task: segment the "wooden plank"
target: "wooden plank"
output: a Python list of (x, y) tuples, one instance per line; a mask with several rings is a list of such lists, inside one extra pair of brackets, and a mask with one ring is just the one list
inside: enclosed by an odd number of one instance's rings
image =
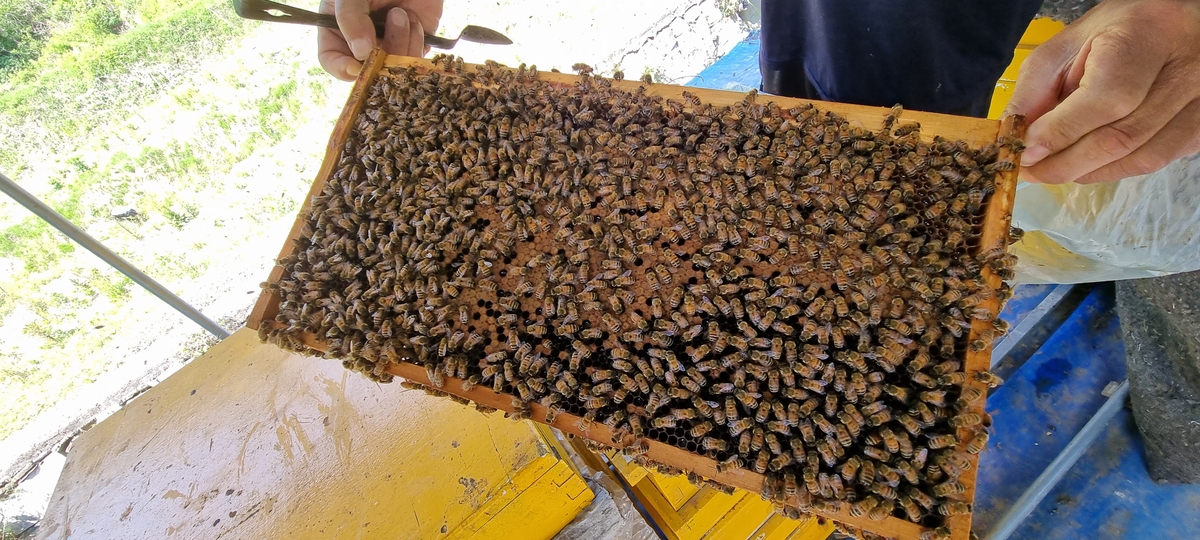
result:
[(711, 487), (705, 486), (680, 509), (678, 514), (682, 520), (682, 524), (675, 530), (681, 540), (699, 540), (724, 519), (735, 506), (742, 501), (756, 498), (753, 494), (735, 491), (731, 494), (722, 493)]
[[(978, 250), (982, 252), (997, 247), (1007, 249), (1018, 172), (1015, 168), (997, 175), (995, 190), (986, 209)], [(990, 344), (980, 351), (967, 350), (964, 365), (968, 378), (963, 387), (981, 389), (986, 397), (987, 386), (973, 377), (975, 373), (989, 370), (993, 348)], [(998, 137), (1024, 137), (1026, 126), (1024, 116), (1014, 115), (1002, 119)], [(948, 517), (947, 524), (951, 531), (953, 540), (969, 540), (971, 527), (971, 514)], [(971, 456), (972, 466), (957, 480), (967, 488), (963, 499), (970, 504), (974, 501), (979, 456)], [(977, 320), (972, 321), (970, 339), (992, 328), (992, 322)], [(985, 266), (982, 272), (990, 287), (998, 290), (1002, 283), (1002, 279)], [(992, 296), (981, 305), (996, 317), (1001, 307), (998, 297)], [(998, 159), (1019, 163), (1019, 155), (1007, 146), (1003, 146)], [(957, 449), (967, 455), (965, 448), (970, 432), (969, 428), (959, 428), (957, 435), (961, 439)], [(971, 405), (966, 412), (985, 414), (986, 398), (980, 398)]]
[[(702, 540), (739, 540), (751, 538), (771, 517), (774, 511), (773, 504), (753, 494), (746, 494), (734, 506), (722, 515), (710, 529), (704, 531)], [(792, 521), (793, 526), (798, 522)]]
[[(963, 140), (974, 146), (983, 146), (1003, 136), (1021, 136), (1024, 132), (1023, 117), (1009, 117), (1001, 121), (960, 117), (906, 110), (898, 123), (920, 122), (922, 139), (931, 140), (934, 135)], [(349, 132), (362, 109), (365, 94), (381, 69), (409, 67), (425, 70), (441, 70), (429, 60), (381, 55), (377, 52), (369, 59), (332, 136), (325, 160), (311, 193), (318, 193), (332, 172)], [(649, 439), (649, 459), (683, 469), (731, 486), (756, 493), (761, 492), (764, 476), (747, 470), (717, 472), (715, 461), (680, 448)], [(995, 190), (986, 208), (979, 250), (1006, 244), (1015, 191), (1016, 170), (998, 174)], [(811, 102), (823, 110), (837, 113), (863, 128), (876, 129), (891, 109), (767, 96), (762, 98), (786, 108)], [(848, 504), (841, 511), (818, 513), (825, 517), (885, 536), (916, 539), (926, 528), (892, 516), (879, 522), (849, 515)], [(742, 93), (655, 84), (648, 87), (645, 93), (682, 101), (684, 91), (695, 93), (702, 101), (718, 105), (728, 105), (745, 99)], [(513, 398), (479, 386), (468, 392), (462, 390), (460, 380), (447, 378), (443, 391), (501, 410), (513, 411)], [(607, 444), (611, 443), (611, 431), (601, 424), (582, 425), (580, 418), (562, 413), (552, 425), (566, 432)], [(264, 320), (272, 325), (280, 298), (265, 289), (247, 325), (257, 329)], [(424, 369), (408, 361), (414, 356), (410, 351), (400, 351), (402, 362), (387, 369), (394, 375), (426, 385), (430, 384)], [(968, 375), (987, 368), (991, 350), (990, 346), (981, 351), (967, 354), (965, 362)], [(947, 522), (955, 540), (969, 538), (971, 515), (951, 517)], [(291, 253), (309, 207), (306, 201), (281, 253), (281, 258)], [(972, 466), (960, 481), (967, 487), (964, 500), (973, 500), (977, 456), (971, 456)], [(578, 79), (575, 75), (539, 72), (539, 78), (555, 84), (572, 84)], [(299, 334), (300, 342), (316, 350), (325, 350), (324, 344), (312, 334)], [(546, 408), (537, 403), (532, 403), (533, 420), (545, 423)], [(630, 81), (614, 81), (612, 86), (632, 92), (644, 84)], [(969, 336), (972, 340), (991, 324), (974, 320)], [(1019, 162), (1019, 155), (1004, 147), (999, 158)], [(984, 306), (994, 313), (998, 313), (999, 301), (993, 297)], [(1001, 286), (999, 278), (985, 270), (990, 285), (994, 288)], [(982, 398), (973, 405), (972, 412), (982, 412), (984, 404)], [(278, 279), (283, 269), (277, 265), (270, 278)], [(966, 386), (983, 386), (972, 378)], [(472, 70), (477, 66), (467, 65), (463, 69)]]
[(517, 473), (507, 485), (500, 487), (500, 493), (448, 535), (448, 540), (487, 540), (509, 538), (527, 540), (552, 538), (594, 499), (594, 495), (583, 480), (563, 461), (551, 454), (540, 458)]
[(677, 510), (681, 508), (687, 501), (699, 491), (700, 487), (690, 482), (685, 475), (667, 475), (650, 470), (648, 476), (650, 480), (670, 503), (673, 508)]
[[(282, 259), (294, 252), (295, 246), (292, 240), (298, 238), (310, 209), (312, 196), (319, 194), (332, 174), (348, 137), (364, 106), (370, 88), (375, 82), (387, 56), (381, 49), (376, 48), (370, 54), (356, 80), (347, 101), (330, 137), (322, 164), (292, 227), (277, 259)], [(265, 288), (253, 308), (246, 322), (247, 327), (258, 330), (262, 321), (274, 319), (278, 312), (278, 307), (281, 299), (277, 293)], [(282, 275), (283, 267), (277, 264), (272, 269), (268, 282), (277, 281)]]
[(810, 518), (806, 520), (801, 520), (801, 524), (797, 531), (790, 536), (788, 540), (825, 540), (831, 536), (836, 529), (835, 523), (822, 517), (814, 518)]
[(606, 454), (616, 470), (631, 486), (639, 483), (649, 475), (649, 470), (634, 463), (628, 457), (621, 454), (619, 450), (611, 450), (606, 452)]
[[(749, 537), (749, 540), (786, 540), (791, 537), (807, 521), (812, 519), (798, 521), (789, 519), (779, 514), (775, 513), (757, 530)], [(827, 535), (819, 537), (813, 540), (824, 540)]]
[(616, 481), (615, 474), (609, 467), (599, 453), (588, 448), (586, 443), (583, 439), (576, 437), (571, 437), (566, 439), (566, 443), (584, 462), (584, 463), (594, 471), (599, 471)]
[[(963, 139), (972, 146), (979, 147), (994, 141), (998, 131), (999, 121), (917, 111), (905, 111), (897, 125), (915, 121), (920, 123), (922, 139), (931, 142), (935, 134), (952, 139)], [(784, 109), (805, 104), (812, 104), (822, 110), (836, 113), (844, 117), (855, 126), (878, 131), (882, 119), (890, 112), (890, 108), (791, 98), (764, 94), (761, 99), (777, 103)], [(701, 101), (721, 106), (734, 104), (742, 101), (746, 94), (737, 92), (663, 84), (646, 85), (640, 81), (611, 81), (614, 88), (632, 92), (641, 86), (646, 87), (645, 93), (679, 101), (683, 100), (682, 92), (686, 91), (696, 95)], [(388, 56), (383, 64), (384, 68), (416, 67), (420, 69), (441, 70), (427, 59), (395, 56)], [(554, 72), (538, 72), (538, 78), (549, 82), (568, 85), (574, 84), (578, 79), (576, 75)], [(467, 64), (465, 69), (472, 70), (474, 66)]]
[[(735, 493), (731, 495), (722, 494), (710, 488), (702, 488), (686, 507), (686, 510), (675, 510), (656, 487), (647, 479), (631, 486), (632, 494), (643, 506), (652, 519), (660, 528), (669, 540), (697, 540), (695, 523), (692, 518), (699, 517), (701, 522), (707, 522), (709, 527), (747, 494), (743, 493)], [(700, 510), (716, 513), (716, 516), (710, 517)]]

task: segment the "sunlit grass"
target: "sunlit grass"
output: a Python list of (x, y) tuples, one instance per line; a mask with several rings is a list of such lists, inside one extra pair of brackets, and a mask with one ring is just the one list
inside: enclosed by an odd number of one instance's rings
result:
[[(327, 134), (333, 117), (323, 109), (334, 83), (310, 55), (310, 42), (272, 45), (260, 52), (243, 46), (251, 31), (272, 30), (236, 19), (226, 2), (79, 2), (63, 0), (51, 7), (75, 10), (73, 16), (58, 14), (58, 26), (40, 46), (40, 55), (0, 74), (0, 170), (146, 273), (181, 294), (227, 267), (243, 243), (271, 232), (262, 228), (294, 213), (319, 160), (320, 144), (293, 142), (302, 126), (319, 122), (314, 132)], [(159, 304), (122, 275), (99, 262), (45, 223), (9, 201), (0, 198), (0, 438), (6, 437), (78, 386), (102, 375), (124, 356), (100, 352), (114, 344), (138, 338), (138, 321)], [(113, 33), (95, 25), (99, 12), (119, 14), (125, 21)], [(278, 152), (299, 161), (261, 160)], [(0, 0), (1, 19), (15, 1)]]

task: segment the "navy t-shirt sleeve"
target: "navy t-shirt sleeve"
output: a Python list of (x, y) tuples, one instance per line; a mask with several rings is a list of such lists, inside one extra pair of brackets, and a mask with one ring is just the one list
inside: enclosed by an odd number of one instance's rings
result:
[(760, 64), (765, 92), (887, 107), (898, 102), (911, 109), (981, 116), (986, 115), (995, 83), (1012, 59), (1014, 49), (1041, 4), (1041, 0), (990, 1), (910, 0), (763, 0)]

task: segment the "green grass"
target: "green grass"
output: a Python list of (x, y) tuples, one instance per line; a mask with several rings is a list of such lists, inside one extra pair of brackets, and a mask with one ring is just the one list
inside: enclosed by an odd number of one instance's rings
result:
[(258, 101), (258, 122), (261, 132), (267, 136), (272, 142), (277, 142), (294, 133), (294, 125), (288, 121), (289, 116), (293, 117), (300, 112), (300, 103), (295, 99), (297, 84), (293, 79), (271, 88), (267, 96)]
[(86, 297), (94, 298), (98, 295), (102, 295), (112, 303), (119, 303), (128, 299), (133, 282), (127, 277), (113, 270), (102, 271), (94, 267), (85, 272), (81, 272), (71, 279), (77, 290)]
[[(158, 281), (182, 294), (216, 268), (228, 268), (227, 256), (252, 237), (274, 233), (261, 227), (296, 212), (324, 141), (301, 149), (312, 155), (281, 151), (331, 95), (332, 79), (314, 64), (309, 44), (273, 44), (270, 53), (238, 48), (244, 36), (258, 25), (237, 19), (225, 0), (0, 0), (0, 143), (0, 169), (76, 224)], [(158, 302), (20, 207), (0, 199), (0, 333), (0, 439), (14, 432), (83, 382), (94, 380), (122, 358), (120, 354), (96, 354), (110, 340), (130, 338), (120, 330)], [(237, 50), (236, 66), (205, 70), (228, 55)], [(295, 57), (303, 46), (303, 61), (274, 62), (277, 55)], [(113, 214), (136, 210), (137, 218), (116, 220)], [(255, 73), (239, 67), (246, 59), (257, 60)]]
[(62, 256), (74, 251), (74, 245), (63, 235), (39, 218), (30, 215), (17, 224), (9, 227), (0, 232), (0, 258), (13, 258), (22, 262), (24, 272), (29, 274), (43, 272), (54, 266)]
[[(193, 0), (175, 3), (143, 2), (136, 7), (147, 9), (146, 14), (135, 10), (121, 18), (127, 7), (121, 3), (79, 2), (68, 23), (62, 30), (53, 33), (37, 46), (22, 38), (21, 59), (12, 61), (0, 90), (0, 123), (9, 124), (5, 138), (12, 140), (15, 133), (33, 131), (43, 140), (60, 145), (90, 132), (104, 123), (170, 88), (174, 78), (184, 72), (200, 58), (219, 50), (245, 33), (253, 24), (238, 18), (227, 1)], [(0, 168), (19, 169), (30, 149), (30, 144), (0, 146)], [(66, 11), (75, 3), (61, 0), (53, 4)], [(12, 4), (20, 0), (0, 0)]]

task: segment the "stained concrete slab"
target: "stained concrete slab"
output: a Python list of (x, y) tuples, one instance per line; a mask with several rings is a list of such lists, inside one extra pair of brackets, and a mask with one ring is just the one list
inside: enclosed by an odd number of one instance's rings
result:
[(1200, 272), (1117, 283), (1117, 305), (1124, 335), (1134, 417), (1144, 439), (1151, 477), (1159, 482), (1180, 483), (1200, 483)]

